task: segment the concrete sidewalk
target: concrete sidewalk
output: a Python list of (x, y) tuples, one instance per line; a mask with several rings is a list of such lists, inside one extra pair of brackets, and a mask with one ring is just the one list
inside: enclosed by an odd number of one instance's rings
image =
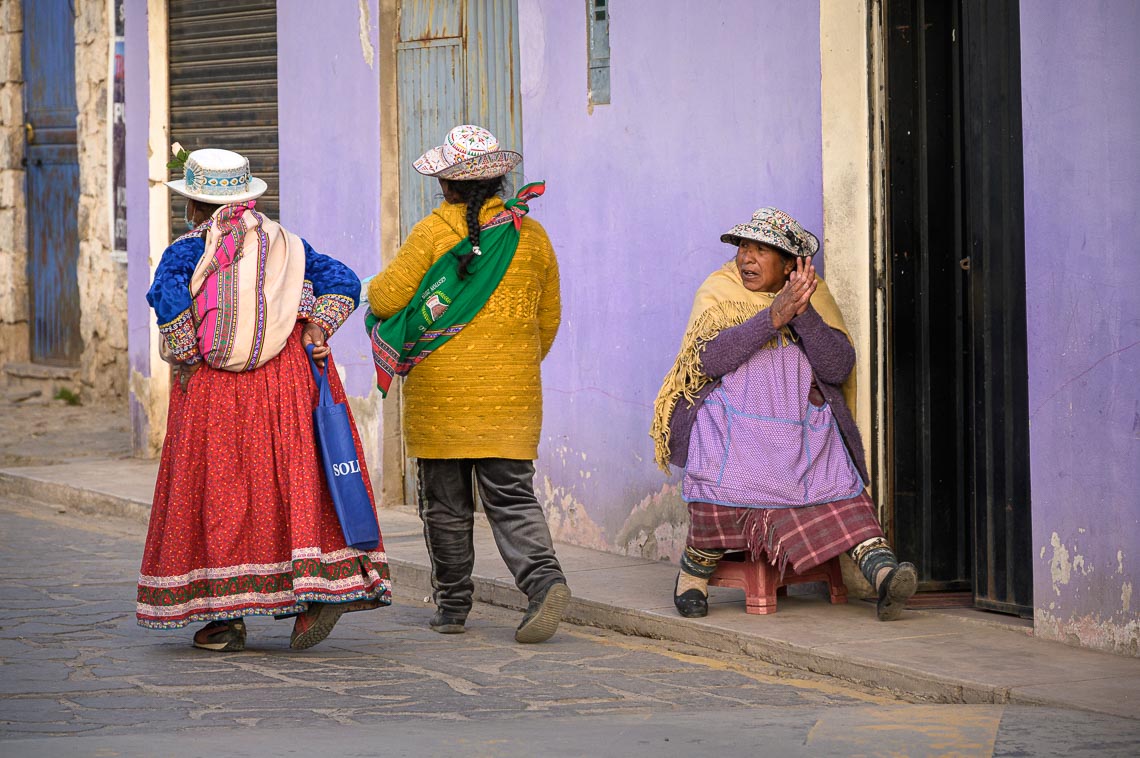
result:
[[(676, 566), (626, 557), (560, 544), (556, 548), (574, 594), (566, 621), (613, 629), (626, 633), (694, 644), (724, 652), (746, 655), (938, 702), (1038, 704), (1140, 718), (1140, 659), (1095, 652), (1033, 638), (1030, 627), (979, 612), (908, 611), (900, 621), (886, 624), (875, 621), (873, 605), (853, 598), (848, 605), (830, 606), (823, 597), (795, 596), (780, 599), (779, 612), (769, 616), (747, 616), (741, 590), (712, 588), (710, 615), (704, 619), (683, 619), (671, 605)], [(62, 505), (83, 512), (146, 520), (158, 467), (153, 460), (84, 458), (47, 465), (0, 469), (0, 494)], [(405, 591), (430, 593), (430, 572), (419, 519), (411, 509), (384, 509), (379, 517), (395, 582)], [(526, 604), (499, 557), (488, 528), (481, 522), (476, 531), (476, 600), (519, 610)]]

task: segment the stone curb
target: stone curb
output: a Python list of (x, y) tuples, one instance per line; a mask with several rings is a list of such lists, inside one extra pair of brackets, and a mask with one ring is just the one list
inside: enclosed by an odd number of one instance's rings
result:
[[(971, 682), (871, 660), (748, 635), (692, 621), (575, 597), (565, 611), (564, 622), (607, 629), (624, 634), (687, 644), (727, 654), (747, 656), (775, 664), (844, 680), (875, 689), (931, 702), (963, 704), (1023, 704), (1103, 712), (1058, 698), (1026, 696), (1003, 687)], [(149, 502), (19, 475), (10, 471), (0, 473), (0, 496), (20, 497), (44, 503), (61, 504), (86, 514), (122, 516), (145, 524), (149, 517)], [(475, 601), (517, 610), (526, 608), (526, 598), (511, 582), (475, 575)], [(430, 570), (425, 564), (389, 557), (389, 566), (401, 592), (430, 594)]]

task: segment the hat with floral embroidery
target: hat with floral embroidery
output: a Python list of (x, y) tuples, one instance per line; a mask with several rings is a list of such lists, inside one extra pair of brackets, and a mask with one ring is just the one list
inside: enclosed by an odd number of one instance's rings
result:
[(749, 222), (738, 224), (720, 237), (721, 241), (736, 246), (746, 239), (769, 245), (795, 257), (811, 258), (819, 249), (819, 240), (815, 235), (808, 231), (788, 213), (772, 207), (764, 207), (756, 210)]
[(513, 169), (523, 159), (520, 153), (508, 150), (500, 150), (498, 141), (492, 133), (483, 127), (472, 125), (459, 125), (450, 130), (446, 136), (443, 144), (426, 152), (412, 164), (417, 172), (424, 175), (454, 181), (490, 179), (504, 175)]
[(182, 172), (182, 178), (165, 183), (169, 188), (186, 197), (206, 203), (223, 205), (256, 199), (268, 189), (264, 180), (251, 176), (248, 159), (235, 152), (219, 149), (202, 149), (187, 153), (177, 142), (171, 148), (176, 159), (167, 165)]

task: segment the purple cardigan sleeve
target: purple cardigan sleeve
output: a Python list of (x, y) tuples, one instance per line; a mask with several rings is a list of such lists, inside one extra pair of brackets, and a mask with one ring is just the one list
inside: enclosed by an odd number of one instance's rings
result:
[(721, 331), (711, 340), (704, 344), (701, 356), (701, 365), (707, 375), (715, 379), (722, 377), (744, 364), (756, 351), (759, 347), (767, 343), (775, 337), (777, 332), (772, 323), (770, 312), (766, 309), (742, 324)]
[(842, 332), (827, 325), (813, 307), (809, 303), (808, 310), (791, 320), (791, 326), (800, 339), (801, 345), (818, 380), (828, 384), (838, 385), (845, 381), (855, 365), (855, 351), (848, 339)]

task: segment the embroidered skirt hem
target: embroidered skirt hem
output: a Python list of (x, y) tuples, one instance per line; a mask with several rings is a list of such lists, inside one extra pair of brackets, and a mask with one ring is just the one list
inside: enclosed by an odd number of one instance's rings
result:
[[(353, 611), (391, 604), (390, 575), (382, 542), (371, 552), (347, 547), (322, 470), (314, 437), (312, 413), (317, 401), (315, 383), (296, 327), (282, 352), (257, 370), (238, 373), (202, 368), (191, 378), (186, 392), (172, 388), (167, 429), (138, 585), (137, 622), (147, 628), (178, 628), (191, 623), (257, 615), (289, 616), (304, 612), (311, 602), (354, 603)], [(330, 358), (330, 386), (335, 402), (346, 402), (345, 393)], [(354, 423), (353, 436), (363, 469), (364, 457)]]

